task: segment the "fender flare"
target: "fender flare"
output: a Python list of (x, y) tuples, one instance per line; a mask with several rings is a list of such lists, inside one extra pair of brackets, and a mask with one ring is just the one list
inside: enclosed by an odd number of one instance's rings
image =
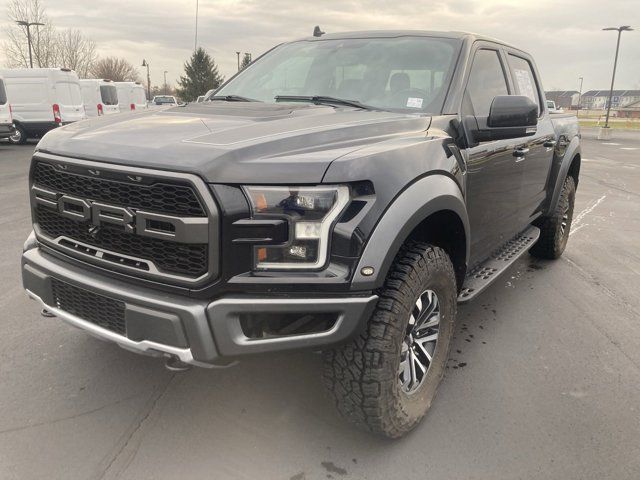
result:
[[(436, 212), (449, 210), (455, 213), (460, 219), (464, 227), (466, 247), (465, 263), (468, 264), (470, 244), (469, 237), (469, 223), (465, 200), (458, 185), (451, 177), (440, 174), (434, 174), (422, 178), (413, 183), (398, 195), (384, 213), (376, 226), (367, 243), (355, 271), (351, 286), (352, 290), (371, 290), (382, 286), (392, 263), (400, 248), (411, 232), (425, 219)], [(364, 266), (374, 268), (374, 275), (364, 276), (361, 271)]]
[(548, 214), (554, 211), (559, 200), (563, 185), (571, 165), (576, 155), (581, 154), (580, 142), (578, 136), (575, 136), (569, 144), (562, 159), (562, 161), (555, 179), (555, 184), (547, 212)]

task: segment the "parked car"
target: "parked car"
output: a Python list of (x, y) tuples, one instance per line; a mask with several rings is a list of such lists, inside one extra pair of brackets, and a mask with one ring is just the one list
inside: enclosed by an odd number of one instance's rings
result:
[(82, 79), (80, 82), (83, 100), (87, 116), (92, 117), (120, 113), (118, 93), (115, 83), (111, 80), (107, 79)]
[(554, 100), (546, 100), (547, 106), (549, 113), (564, 113), (564, 110), (561, 108), (557, 108)]
[(15, 130), (12, 117), (11, 106), (8, 101), (8, 97), (7, 96), (3, 78), (0, 76), (0, 139), (5, 139), (15, 134)]
[(341, 414), (361, 427), (389, 437), (400, 437), (416, 426), (429, 408), (445, 370), (455, 328), (456, 304), (474, 299), (525, 253), (552, 260), (561, 256), (569, 238), (581, 160), (579, 129), (575, 116), (550, 115), (533, 58), (522, 50), (491, 38), (462, 33), (392, 31), (333, 34), (280, 44), (210, 95), (208, 107), (192, 104), (181, 109), (105, 119), (50, 133), (36, 148), (29, 177), (34, 231), (26, 242), (22, 259), (23, 286), (47, 313), (130, 350), (166, 357), (169, 369), (227, 366), (246, 356), (295, 349), (324, 350), (323, 378)]
[(15, 132), (9, 139), (13, 144), (21, 144), (26, 142), (28, 138), (39, 138), (52, 129), (86, 118), (83, 106), (78, 77), (74, 71), (62, 68), (36, 68), (32, 69), (6, 69), (0, 70), (0, 74), (4, 79), (5, 88), (12, 110)]
[(115, 86), (116, 86), (120, 111), (123, 112), (128, 111), (143, 110), (148, 108), (145, 89), (139, 82), (115, 82)]
[(167, 95), (161, 95), (157, 96), (154, 96), (152, 100), (152, 104), (158, 106), (168, 106), (172, 105), (174, 106), (178, 106), (178, 103), (176, 97)]

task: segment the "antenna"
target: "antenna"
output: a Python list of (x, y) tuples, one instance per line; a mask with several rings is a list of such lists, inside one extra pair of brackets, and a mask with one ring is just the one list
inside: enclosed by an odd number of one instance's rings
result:
[(315, 26), (313, 33), (313, 36), (316, 37), (320, 37), (325, 34), (325, 32), (321, 30), (320, 26)]

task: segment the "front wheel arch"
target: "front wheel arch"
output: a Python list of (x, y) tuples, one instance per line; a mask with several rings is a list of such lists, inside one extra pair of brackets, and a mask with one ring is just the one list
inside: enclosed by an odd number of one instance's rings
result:
[[(413, 183), (397, 196), (384, 213), (370, 236), (356, 269), (351, 286), (352, 290), (372, 290), (382, 286), (392, 263), (403, 244), (409, 239), (421, 241), (430, 241), (444, 249), (451, 258), (456, 272), (456, 279), (460, 288), (465, 274), (469, 256), (469, 224), (465, 200), (457, 183), (450, 177), (443, 174), (434, 174), (422, 178)], [(454, 222), (449, 231), (450, 237), (435, 229), (446, 220)], [(363, 267), (373, 267), (374, 273), (368, 276), (362, 274)]]

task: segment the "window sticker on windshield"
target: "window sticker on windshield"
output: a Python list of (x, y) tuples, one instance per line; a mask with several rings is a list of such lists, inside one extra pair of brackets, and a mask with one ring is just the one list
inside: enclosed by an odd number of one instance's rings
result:
[(410, 108), (422, 108), (423, 100), (422, 98), (416, 97), (409, 97), (407, 100), (406, 106)]
[(528, 70), (519, 69), (515, 69), (514, 71), (520, 94), (529, 97), (533, 102), (537, 103), (537, 95), (536, 95), (531, 76)]

